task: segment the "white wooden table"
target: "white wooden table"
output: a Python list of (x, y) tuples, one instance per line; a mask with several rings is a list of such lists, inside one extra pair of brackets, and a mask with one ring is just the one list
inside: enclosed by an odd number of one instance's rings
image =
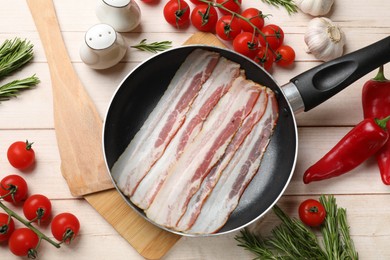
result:
[[(78, 216), (82, 225), (79, 237), (75, 243), (57, 250), (44, 241), (40, 248), (40, 259), (142, 259), (132, 247), (84, 200), (72, 197), (60, 171), (60, 161), (53, 123), (50, 74), (42, 45), (25, 1), (21, 0), (0, 0), (0, 41), (16, 37), (27, 38), (35, 45), (35, 58), (31, 64), (8, 79), (27, 77), (35, 73), (42, 80), (37, 88), (24, 92), (18, 97), (0, 104), (0, 177), (13, 173), (22, 174), (29, 183), (30, 193), (43, 193), (52, 200), (54, 214), (64, 211), (72, 212)], [(352, 236), (361, 259), (390, 259), (390, 188), (382, 184), (375, 162), (372, 158), (353, 171), (341, 177), (327, 181), (304, 185), (302, 181), (302, 175), (305, 169), (317, 160), (357, 123), (362, 119), (361, 94), (362, 84), (377, 73), (373, 71), (330, 100), (309, 112), (297, 116), (299, 128), (299, 149), (298, 162), (291, 182), (278, 204), (290, 214), (296, 216), (296, 208), (302, 200), (309, 197), (317, 198), (321, 194), (335, 194), (339, 206), (346, 207)], [(102, 71), (92, 70), (81, 62), (78, 52), (85, 32), (93, 25), (99, 22), (95, 15), (95, 0), (54, 0), (55, 5), (64, 40), (75, 69), (96, 105), (100, 114), (103, 118), (112, 95), (119, 83), (131, 69), (151, 55), (131, 48), (122, 62), (113, 68)], [(347, 36), (346, 54), (390, 35), (390, 2), (385, 0), (336, 0), (329, 17), (341, 26)], [(272, 15), (267, 22), (279, 24), (285, 31), (285, 42), (296, 49), (297, 59), (294, 67), (288, 69), (274, 68), (273, 75), (280, 84), (286, 83), (292, 77), (320, 63), (306, 52), (303, 37), (310, 16), (300, 13), (289, 16), (285, 10), (269, 6), (258, 0), (243, 0), (243, 7), (256, 7)], [(237, 246), (233, 234), (207, 238), (182, 238), (164, 258), (168, 259), (251, 259), (253, 255)], [(123, 34), (130, 46), (145, 38), (149, 41), (173, 40), (173, 46), (179, 46), (196, 31), (193, 27), (178, 31), (165, 22), (162, 13), (165, 0), (152, 5), (137, 1), (142, 11), (141, 25), (134, 32)], [(36, 167), (29, 173), (20, 173), (9, 165), (6, 158), (6, 150), (13, 141), (26, 139), (33, 141), (37, 157)], [(6, 245), (0, 244), (0, 259), (19, 259), (11, 254)], [(260, 228), (274, 224), (275, 216), (267, 214), (260, 223)], [(50, 227), (43, 226), (44, 233), (50, 234)], [(386, 65), (387, 73), (390, 79), (390, 66)]]

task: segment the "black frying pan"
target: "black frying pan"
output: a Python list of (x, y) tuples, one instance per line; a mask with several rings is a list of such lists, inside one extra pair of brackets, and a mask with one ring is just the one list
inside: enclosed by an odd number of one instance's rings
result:
[[(297, 76), (280, 88), (271, 76), (255, 63), (243, 56), (226, 49), (200, 45), (191, 45), (172, 49), (161, 53), (144, 62), (127, 75), (120, 85), (113, 97), (104, 122), (103, 147), (107, 166), (109, 170), (127, 146), (155, 106), (179, 67), (190, 52), (197, 48), (200, 48), (217, 52), (227, 58), (240, 64), (245, 71), (247, 78), (271, 88), (277, 95), (279, 105), (280, 117), (264, 157), (259, 171), (245, 191), (237, 207), (224, 227), (215, 234), (222, 234), (239, 229), (255, 221), (267, 212), (276, 202), (284, 192), (292, 176), (296, 163), (298, 143), (297, 136), (297, 129), (294, 114), (301, 111), (308, 111), (337, 93), (364, 75), (390, 60), (390, 36), (381, 41), (332, 61), (324, 63), (312, 69)], [(143, 211), (136, 206), (118, 189), (128, 204), (148, 220)], [(174, 231), (161, 227), (169, 231), (184, 235), (189, 235)]]

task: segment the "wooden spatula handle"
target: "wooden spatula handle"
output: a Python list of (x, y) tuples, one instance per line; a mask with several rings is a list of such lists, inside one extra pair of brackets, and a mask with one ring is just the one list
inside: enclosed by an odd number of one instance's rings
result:
[(112, 182), (107, 172), (104, 161), (101, 142), (102, 142), (102, 121), (92, 101), (74, 70), (63, 41), (52, 0), (27, 0), (28, 4), (45, 50), (46, 57), (49, 65), (53, 94), (54, 120), (58, 145), (61, 159), (61, 170), (64, 177), (67, 181), (72, 195), (78, 196), (108, 189), (113, 187)]

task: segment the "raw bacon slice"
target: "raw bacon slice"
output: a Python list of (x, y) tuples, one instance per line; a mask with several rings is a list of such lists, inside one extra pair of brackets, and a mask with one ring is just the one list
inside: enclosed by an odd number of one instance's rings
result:
[(200, 49), (196, 49), (188, 56), (176, 73), (163, 96), (142, 127), (138, 132), (114, 165), (111, 171), (113, 176), (122, 192), (127, 195), (132, 195), (138, 184), (156, 161), (160, 158), (169, 142), (183, 123), (186, 114), (191, 104), (197, 95), (203, 83), (208, 79), (219, 59), (219, 54)]
[(203, 203), (207, 198), (219, 179), (222, 172), (227, 166), (237, 150), (253, 128), (255, 124), (259, 122), (263, 115), (267, 106), (268, 98), (265, 87), (259, 87), (262, 91), (258, 99), (256, 104), (248, 117), (247, 117), (242, 125), (227, 148), (225, 153), (221, 159), (203, 181), (201, 187), (193, 196), (188, 204), (186, 212), (184, 213), (175, 229), (181, 231), (189, 229), (193, 225), (201, 210)]
[(198, 189), (201, 183), (204, 178), (225, 152), (226, 148), (245, 118), (251, 111), (258, 97), (260, 92), (258, 88), (254, 87), (252, 83), (240, 76), (234, 82), (228, 93), (219, 102), (206, 121), (202, 130), (191, 144), (185, 150), (173, 170), (169, 175), (152, 203), (146, 211), (146, 215), (155, 222), (166, 227), (174, 227), (184, 212), (189, 201), (192, 196)]
[(186, 232), (196, 234), (207, 234), (217, 232), (226, 222), (230, 215), (237, 206), (240, 198), (242, 194), (258, 170), (261, 160), (269, 141), (278, 117), (278, 111), (277, 102), (275, 97), (270, 89), (268, 92), (269, 99), (266, 111), (262, 118), (245, 140), (241, 147), (237, 151), (229, 164), (224, 171), (210, 195), (203, 205), (202, 209), (197, 219), (192, 227)]
[(140, 183), (130, 199), (134, 204), (143, 209), (148, 208), (165, 179), (169, 170), (177, 161), (187, 145), (195, 138), (200, 131), (206, 118), (221, 98), (230, 88), (235, 78), (239, 76), (240, 72), (240, 68), (239, 64), (230, 61), (225, 58), (221, 57), (210, 77), (204, 84), (187, 115), (184, 123), (170, 143), (161, 157), (152, 167)]

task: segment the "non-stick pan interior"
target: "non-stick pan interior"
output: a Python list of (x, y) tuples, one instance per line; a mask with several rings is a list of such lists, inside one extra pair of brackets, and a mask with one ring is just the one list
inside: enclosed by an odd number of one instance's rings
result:
[[(262, 161), (260, 169), (244, 193), (237, 208), (232, 214), (224, 227), (217, 234), (229, 232), (247, 225), (262, 216), (281, 196), (291, 177), (295, 164), (297, 148), (297, 131), (294, 116), (285, 98), (281, 93), (280, 89), (271, 76), (254, 63), (242, 56), (228, 50), (206, 46), (192, 45), (173, 49), (155, 56), (143, 63), (130, 73), (120, 85), (112, 100), (105, 119), (103, 138), (103, 147), (108, 168), (111, 169), (115, 162), (127, 146), (155, 106), (179, 67), (190, 52), (197, 48), (201, 48), (218, 52), (223, 56), (240, 64), (245, 71), (247, 78), (270, 88), (277, 94), (280, 114), (276, 129)], [(144, 215), (142, 210), (133, 205), (129, 199), (123, 196), (131, 207), (137, 210), (140, 214)]]

